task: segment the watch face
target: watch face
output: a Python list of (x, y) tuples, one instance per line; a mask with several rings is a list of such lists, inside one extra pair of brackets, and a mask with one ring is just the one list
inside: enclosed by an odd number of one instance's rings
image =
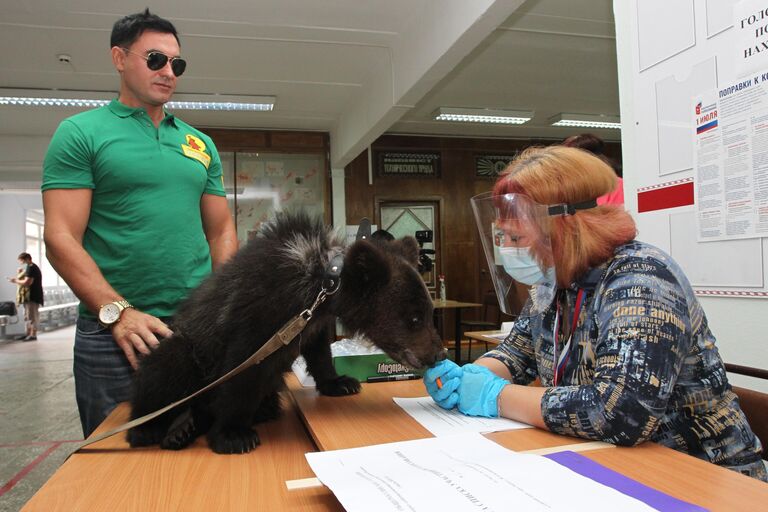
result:
[(121, 310), (115, 303), (110, 303), (105, 305), (100, 309), (99, 314), (99, 319), (103, 324), (110, 325), (116, 322), (120, 317)]

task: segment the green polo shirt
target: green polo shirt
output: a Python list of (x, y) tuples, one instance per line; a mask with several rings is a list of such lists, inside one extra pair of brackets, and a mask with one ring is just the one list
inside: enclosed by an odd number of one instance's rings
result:
[[(44, 160), (42, 190), (61, 189), (93, 189), (90, 215), (83, 241), (84, 248), (92, 257), (111, 286), (137, 308), (156, 316), (172, 316), (180, 302), (211, 270), (210, 251), (203, 230), (200, 207), (202, 194), (224, 195), (221, 162), (215, 146), (209, 137), (168, 113), (157, 129), (144, 108), (130, 108), (113, 99), (109, 105), (72, 116), (61, 123), (53, 137)], [(93, 315), (81, 305), (81, 315)]]

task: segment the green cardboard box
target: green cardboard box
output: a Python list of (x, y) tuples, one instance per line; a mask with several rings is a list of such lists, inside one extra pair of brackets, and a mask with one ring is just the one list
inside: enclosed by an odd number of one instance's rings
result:
[[(395, 361), (376, 347), (360, 347), (361, 354), (348, 354), (355, 351), (359, 348), (357, 347), (350, 348), (350, 340), (342, 340), (346, 345), (345, 350), (338, 350), (338, 346), (332, 345), (332, 361), (337, 373), (341, 375), (348, 375), (365, 383), (370, 377), (382, 379), (399, 375), (422, 375), (422, 371), (412, 369)], [(307, 387), (314, 387), (315, 383), (313, 378), (308, 374), (303, 357), (299, 356), (293, 364), (292, 369), (302, 386)]]
[(406, 374), (420, 374), (422, 373), (395, 361), (387, 355), (383, 353), (376, 354), (356, 355), (348, 355), (333, 357), (333, 364), (338, 374), (343, 374), (356, 378), (364, 383), (369, 377), (385, 377)]

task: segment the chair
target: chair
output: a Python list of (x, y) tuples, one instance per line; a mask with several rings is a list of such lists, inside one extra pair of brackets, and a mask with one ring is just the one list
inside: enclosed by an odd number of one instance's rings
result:
[(19, 320), (18, 313), (15, 302), (11, 301), (2, 301), (0, 304), (0, 340), (5, 339), (6, 335), (6, 325), (18, 323)]
[[(481, 318), (480, 320), (462, 320), (460, 323), (460, 332), (457, 338), (461, 340), (464, 332), (471, 331), (496, 330), (500, 329), (501, 319), (501, 313), (496, 296), (495, 292), (492, 290), (487, 292), (483, 296)], [(468, 350), (467, 361), (471, 361), (471, 348), (473, 340), (470, 338), (468, 341)], [(488, 350), (488, 343), (485, 341), (485, 349)]]
[[(740, 405), (742, 410), (746, 416), (753, 431), (760, 441), (763, 447), (762, 456), (763, 460), (768, 460), (768, 394), (742, 387), (732, 386), (734, 393), (738, 396)], [(726, 363), (725, 366), (727, 372), (768, 380), (768, 370), (747, 367)]]

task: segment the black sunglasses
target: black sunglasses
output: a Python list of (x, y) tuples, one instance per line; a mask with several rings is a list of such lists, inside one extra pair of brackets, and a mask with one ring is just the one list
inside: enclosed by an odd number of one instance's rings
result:
[(155, 71), (162, 69), (168, 62), (170, 60), (173, 74), (177, 77), (181, 76), (185, 72), (187, 62), (181, 57), (169, 57), (163, 53), (158, 51), (150, 51), (145, 55), (132, 51), (127, 48), (122, 47), (121, 49), (128, 53), (136, 55), (145, 59), (149, 69)]

